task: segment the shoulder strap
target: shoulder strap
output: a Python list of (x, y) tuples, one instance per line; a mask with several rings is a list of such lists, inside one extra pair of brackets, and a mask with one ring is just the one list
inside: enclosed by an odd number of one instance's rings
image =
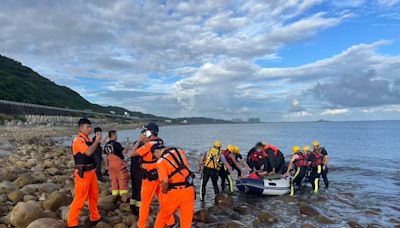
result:
[[(184, 163), (182, 156), (181, 156), (179, 151), (175, 148), (172, 148), (168, 150), (166, 154), (169, 154), (175, 162), (177, 166), (176, 166), (168, 159), (164, 156), (161, 157), (166, 160), (175, 170), (169, 175), (169, 179), (170, 178), (178, 173), (180, 173), (182, 176), (181, 170), (186, 169), (188, 169), (186, 165)], [(171, 150), (175, 151), (178, 157), (178, 158), (171, 152)], [(179, 158), (179, 160), (177, 159)]]

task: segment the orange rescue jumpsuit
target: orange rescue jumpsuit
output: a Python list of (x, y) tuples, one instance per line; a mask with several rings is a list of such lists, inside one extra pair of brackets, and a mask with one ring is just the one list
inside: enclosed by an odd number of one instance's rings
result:
[[(143, 177), (141, 192), (141, 205), (139, 211), (138, 228), (145, 228), (147, 223), (148, 218), (151, 206), (155, 193), (160, 203), (164, 194), (160, 194), (161, 187), (158, 177), (154, 180), (149, 180), (149, 179), (146, 173), (156, 170), (156, 164), (157, 160), (153, 156), (152, 148), (155, 144), (159, 143), (163, 143), (161, 139), (157, 139), (148, 142), (143, 146), (137, 149), (138, 155), (142, 157), (142, 161)], [(171, 216), (167, 223), (170, 226), (174, 225), (175, 221), (174, 216)]]
[[(162, 199), (160, 203), (160, 210), (155, 223), (155, 228), (163, 228), (167, 222), (167, 221), (174, 213), (178, 208), (180, 212), (180, 227), (185, 228), (191, 228), (194, 210), (195, 193), (193, 185), (189, 185), (184, 181), (189, 174), (189, 167), (187, 159), (183, 151), (173, 148), (165, 151), (157, 163), (160, 182), (168, 181), (169, 185), (168, 191)], [(183, 162), (184, 166), (181, 166)]]
[(111, 187), (113, 196), (119, 195), (128, 194), (128, 190), (129, 188), (128, 184), (129, 178), (129, 173), (127, 167), (126, 161), (124, 159), (123, 151), (124, 149), (121, 144), (115, 141), (109, 141), (105, 146), (105, 148), (113, 148), (109, 150), (111, 151), (106, 151), (107, 155), (109, 173), (111, 181)]
[(79, 214), (88, 198), (89, 202), (90, 220), (93, 222), (100, 220), (101, 217), (98, 211), (97, 202), (98, 204), (98, 185), (95, 170), (96, 167), (93, 156), (87, 156), (83, 154), (93, 143), (90, 138), (86, 135), (80, 133), (74, 140), (72, 144), (72, 149), (76, 167), (84, 168), (83, 178), (79, 176), (77, 168), (75, 168), (74, 172), (75, 180), (75, 193), (73, 201), (70, 207), (67, 224), (69, 228), (70, 227), (79, 226), (78, 218)]

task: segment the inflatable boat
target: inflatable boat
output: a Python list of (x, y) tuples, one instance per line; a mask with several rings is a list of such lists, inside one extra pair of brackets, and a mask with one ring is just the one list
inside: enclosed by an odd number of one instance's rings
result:
[(264, 179), (248, 178), (242, 178), (238, 180), (237, 181), (236, 185), (239, 190), (239, 191), (244, 192), (250, 194), (254, 194), (265, 195), (276, 196), (288, 194), (290, 191), (290, 179), (288, 178), (268, 178), (268, 177)]

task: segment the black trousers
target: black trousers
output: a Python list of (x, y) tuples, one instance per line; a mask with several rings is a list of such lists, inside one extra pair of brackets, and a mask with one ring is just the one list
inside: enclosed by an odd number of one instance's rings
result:
[(319, 189), (319, 180), (321, 173), (322, 168), (321, 165), (317, 165), (319, 166), (312, 167), (311, 173), (309, 177), (309, 181), (311, 182), (314, 193), (317, 193)]
[(321, 173), (325, 186), (326, 190), (329, 186), (329, 181), (327, 176), (328, 172), (328, 167), (324, 168), (326, 169), (322, 169)]
[(227, 179), (228, 183), (229, 190), (232, 194), (233, 190), (233, 181), (231, 176), (230, 175), (229, 171), (224, 167), (220, 170), (219, 169), (218, 174), (221, 180), (221, 187), (222, 191), (225, 191), (226, 181)]
[(233, 163), (231, 166), (232, 166), (233, 170), (236, 170), (238, 174), (238, 177), (240, 177), (242, 173), (241, 174), (241, 169), (238, 167)]
[(143, 171), (140, 167), (140, 163), (141, 159), (140, 157), (132, 157), (131, 160), (130, 174), (131, 178), (132, 191), (130, 203), (131, 209), (133, 213), (133, 214), (137, 215), (139, 214), (139, 210), (141, 203), (141, 189), (142, 183)]
[(204, 197), (206, 193), (206, 186), (210, 178), (211, 178), (214, 189), (214, 193), (216, 194), (219, 193), (218, 182), (218, 172), (216, 169), (212, 169), (205, 167), (204, 166), (201, 181), (200, 197), (201, 201), (204, 201)]
[(101, 154), (102, 153), (98, 154), (97, 151), (94, 156), (94, 157), (96, 164), (96, 172), (97, 178), (102, 178), (102, 174), (101, 170), (102, 166), (103, 158)]
[(302, 180), (303, 180), (307, 172), (307, 167), (296, 167), (295, 170), (295, 172), (291, 180), (291, 196), (293, 196), (295, 194), (296, 190), (295, 191), (296, 185), (299, 190), (301, 187)]

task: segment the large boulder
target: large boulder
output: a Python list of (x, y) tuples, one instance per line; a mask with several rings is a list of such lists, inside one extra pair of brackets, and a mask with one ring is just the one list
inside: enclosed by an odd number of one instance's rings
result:
[(102, 221), (98, 222), (100, 223), (97, 223), (95, 228), (113, 228), (113, 226), (109, 224)]
[(300, 212), (301, 214), (309, 216), (314, 217), (318, 216), (320, 213), (314, 208), (308, 205), (304, 205), (300, 206)]
[(200, 210), (196, 212), (195, 212), (194, 216), (194, 220), (202, 223), (208, 223), (209, 219), (209, 214), (207, 210), (206, 209), (202, 209)]
[(65, 192), (60, 192), (56, 191), (56, 192), (51, 193), (48, 197), (44, 202), (43, 205), (44, 209), (48, 209), (49, 210), (54, 211), (58, 210), (61, 206), (65, 206), (69, 204), (69, 199)]
[(276, 216), (275, 216), (271, 213), (267, 211), (259, 212), (257, 216), (259, 220), (263, 223), (269, 223), (271, 224), (277, 222), (277, 220)]
[(317, 219), (320, 223), (327, 224), (334, 224), (336, 223), (327, 217), (323, 215), (319, 215), (318, 214)]
[(17, 178), (17, 175), (14, 173), (7, 170), (3, 168), (0, 168), (0, 180), (13, 181)]
[(227, 193), (223, 192), (224, 193), (218, 193), (215, 197), (215, 204), (220, 207), (223, 208), (228, 208), (232, 207), (233, 203), (232, 197)]
[(52, 218), (40, 218), (29, 224), (27, 228), (64, 228), (65, 226), (63, 222), (59, 220)]
[(237, 228), (246, 227), (246, 224), (243, 224), (242, 222), (235, 220), (231, 220), (233, 221), (228, 222), (226, 225), (227, 228)]
[(22, 187), (29, 184), (34, 184), (35, 182), (35, 178), (34, 178), (28, 173), (24, 173), (20, 175), (15, 181), (15, 182), (18, 187)]
[(0, 194), (5, 194), (3, 193), (7, 194), (13, 191), (18, 189), (18, 186), (15, 184), (11, 182), (7, 181), (2, 181), (4, 182), (0, 182)]
[(8, 199), (13, 202), (16, 203), (22, 200), (24, 196), (23, 192), (19, 190), (15, 190), (8, 194)]
[(19, 202), (13, 209), (10, 214), (10, 223), (16, 227), (19, 228), (26, 228), (29, 224), (37, 219), (42, 217), (43, 213), (42, 209), (32, 204), (27, 203), (23, 202)]
[(116, 199), (116, 197), (112, 196), (107, 196), (103, 197), (100, 197), (99, 201), (98, 202), (98, 208), (107, 212), (114, 210), (116, 207), (115, 203)]
[(47, 169), (46, 168), (46, 172), (53, 176), (58, 175), (62, 174), (61, 173), (61, 172), (58, 168), (52, 167)]
[(43, 183), (39, 186), (39, 190), (40, 192), (49, 193), (49, 194), (55, 191), (60, 189), (61, 187), (60, 185), (53, 183)]
[(241, 215), (247, 215), (251, 213), (252, 209), (249, 207), (245, 205), (239, 205), (241, 206), (234, 207), (234, 211), (240, 214)]

